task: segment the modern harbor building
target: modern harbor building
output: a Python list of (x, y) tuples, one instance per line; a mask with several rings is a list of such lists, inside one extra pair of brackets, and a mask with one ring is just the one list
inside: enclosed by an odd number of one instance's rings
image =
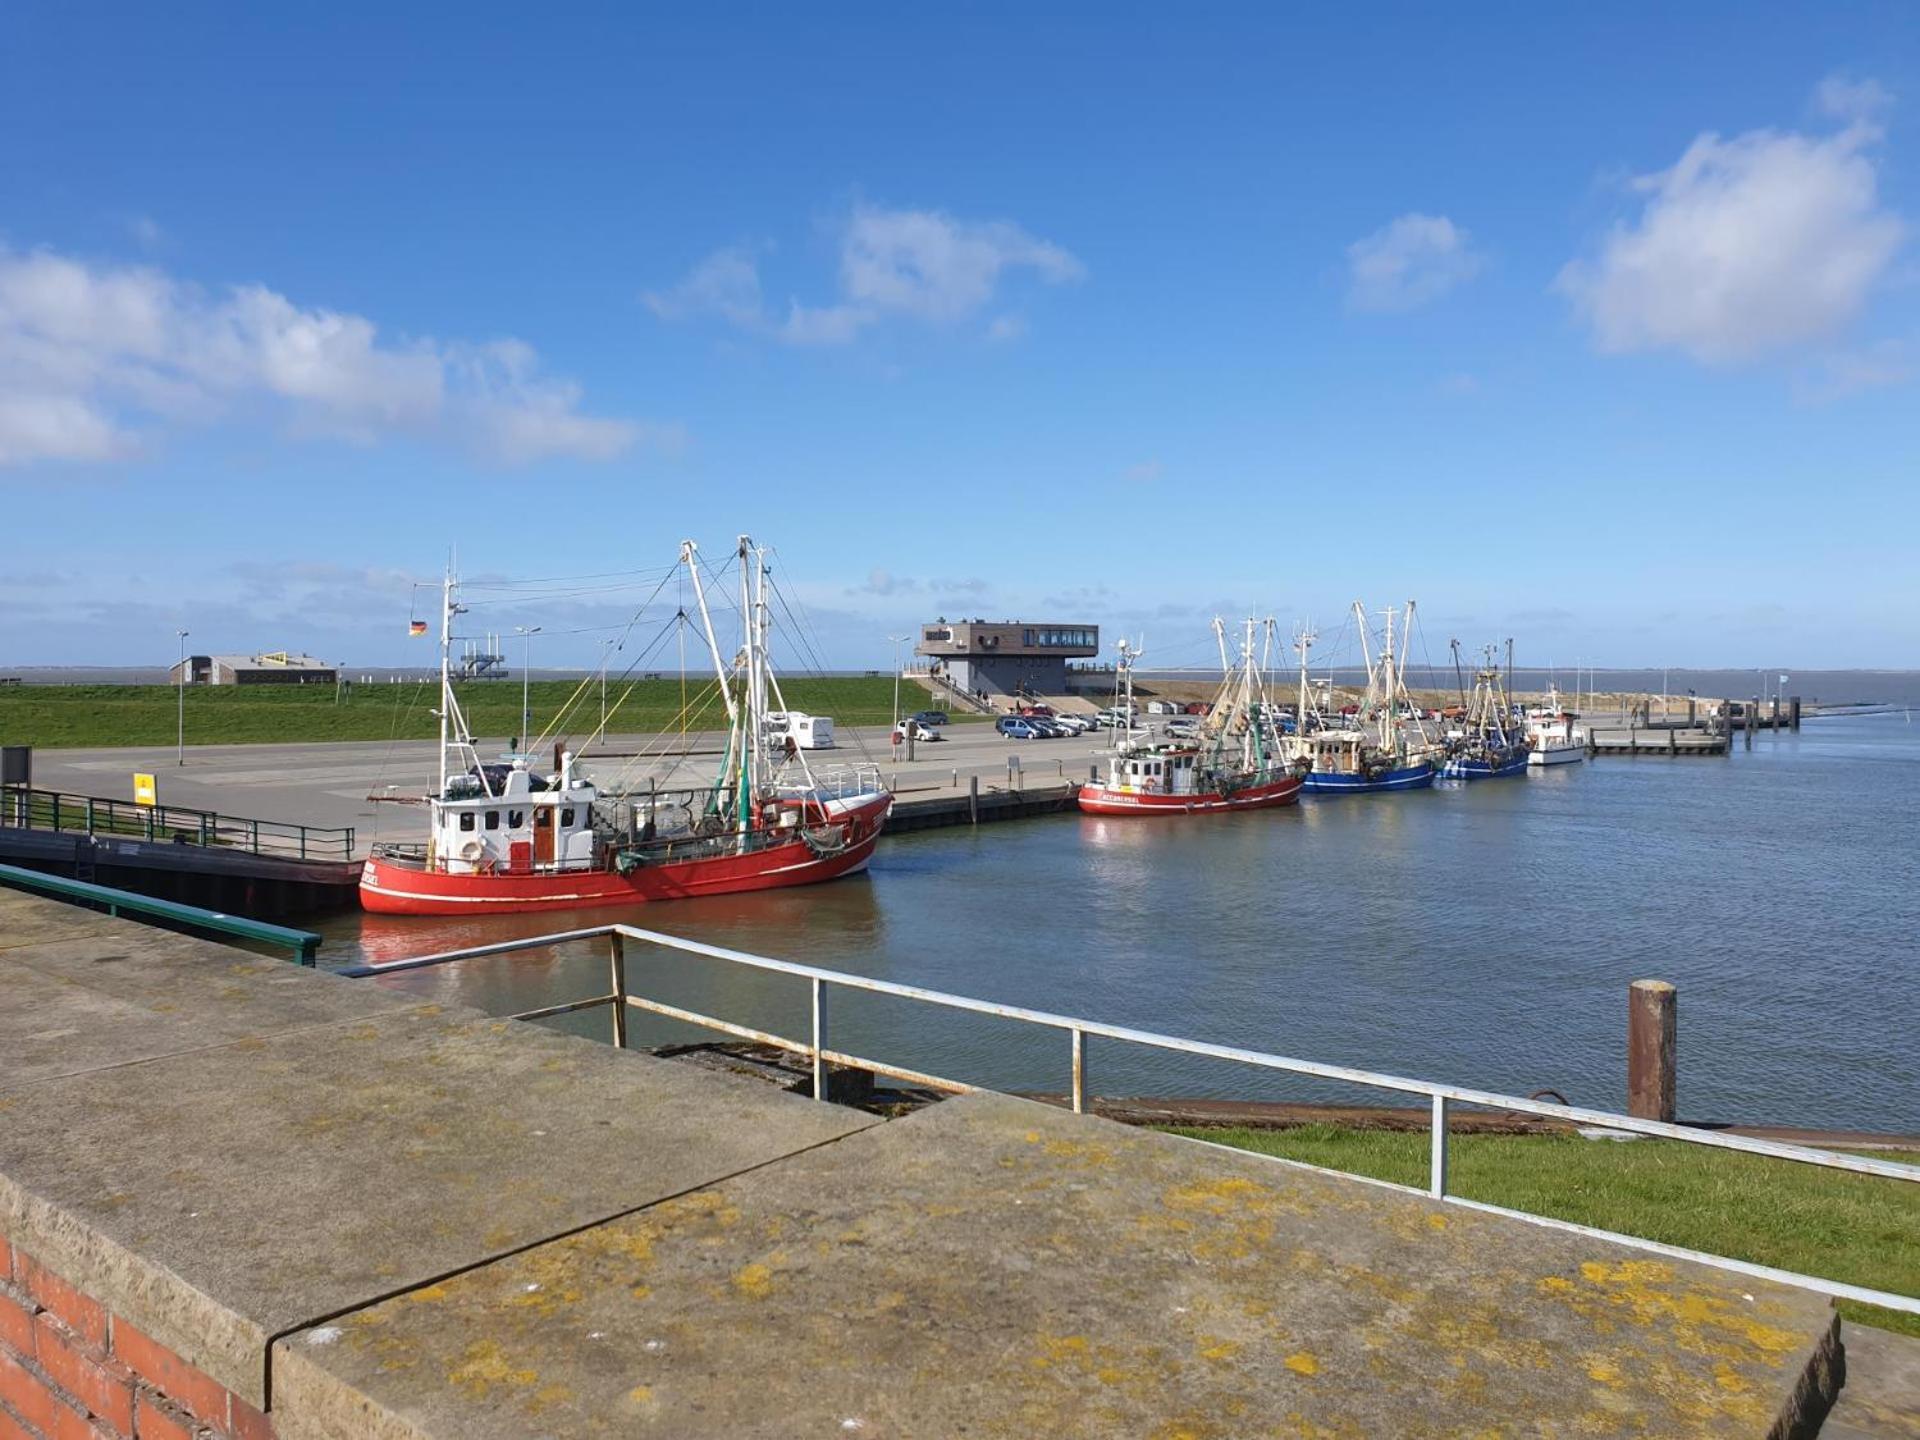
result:
[(935, 673), (942, 674), (960, 691), (990, 696), (1063, 693), (1067, 687), (1067, 660), (1092, 657), (1099, 653), (1099, 629), (1092, 624), (1017, 621), (987, 622), (978, 619), (952, 622), (943, 619), (924, 626), (915, 654), (928, 658)]
[(309, 655), (285, 652), (266, 652), (257, 654), (191, 655), (171, 667), (169, 683), (195, 685), (311, 684), (333, 685), (337, 677), (336, 667)]

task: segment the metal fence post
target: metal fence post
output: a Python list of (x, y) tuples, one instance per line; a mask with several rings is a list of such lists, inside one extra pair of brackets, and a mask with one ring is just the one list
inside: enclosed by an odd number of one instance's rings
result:
[(85, 803), (85, 823), (86, 833), (91, 836), (95, 830), (95, 803), (93, 797), (88, 797)]
[(611, 992), (614, 996), (613, 1013), (613, 1043), (616, 1048), (625, 1049), (627, 1041), (626, 971), (625, 967), (624, 936), (616, 930), (610, 936)]
[(818, 1101), (824, 1102), (829, 1100), (827, 1066), (824, 1054), (827, 1020), (825, 986), (822, 979), (816, 976), (810, 979), (811, 997), (813, 1096)]
[(1434, 1094), (1432, 1098), (1432, 1107), (1429, 1193), (1435, 1198), (1445, 1198), (1447, 1190), (1448, 1148), (1448, 1102), (1445, 1096)]
[(1085, 1114), (1086, 1100), (1086, 1042), (1084, 1033), (1079, 1027), (1071, 1029), (1072, 1057), (1071, 1069), (1072, 1109), (1075, 1114)]

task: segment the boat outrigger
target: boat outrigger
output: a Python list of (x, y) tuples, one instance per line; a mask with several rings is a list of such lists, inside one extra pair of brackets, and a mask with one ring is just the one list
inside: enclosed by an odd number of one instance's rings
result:
[[(1085, 812), (1105, 816), (1205, 814), (1272, 808), (1296, 802), (1301, 783), (1299, 773), (1276, 753), (1271, 726), (1273, 714), (1254, 657), (1254, 621), (1248, 620), (1239, 665), (1227, 665), (1224, 625), (1218, 618), (1213, 625), (1221, 647), (1224, 675), (1218, 694), (1193, 740), (1137, 741), (1129, 734), (1119, 738), (1104, 779), (1087, 782), (1079, 791), (1078, 806)], [(1125, 691), (1125, 713), (1133, 713), (1132, 672), (1139, 655), (1121, 641), (1119, 669)]]
[(525, 752), (483, 763), (452, 685), (451, 652), (458, 591), (450, 571), (443, 584), (439, 781), (426, 801), (431, 820), (425, 844), (376, 844), (363, 870), (359, 896), (367, 911), (420, 915), (465, 915), (621, 905), (814, 883), (860, 871), (870, 859), (894, 799), (872, 767), (816, 776), (803, 749), (768, 738), (767, 715), (786, 709), (768, 659), (768, 581), (765, 554), (743, 535), (738, 543), (744, 640), (732, 663), (725, 661), (714, 633), (693, 541), (681, 546), (730, 726), (724, 759), (710, 785), (697, 789), (606, 792), (580, 772), (575, 757), (560, 746), (551, 773), (541, 774)]

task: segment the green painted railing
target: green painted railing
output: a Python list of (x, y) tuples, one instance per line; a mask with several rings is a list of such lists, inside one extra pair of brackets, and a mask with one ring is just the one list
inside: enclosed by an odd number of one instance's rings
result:
[(0, 787), (0, 826), (212, 846), (292, 859), (349, 861), (354, 857), (353, 827), (320, 827), (231, 816), (177, 806), (144, 806), (121, 800), (10, 786)]
[(129, 914), (154, 917), (199, 932), (245, 939), (288, 950), (299, 965), (315, 967), (322, 936), (313, 932), (303, 931), (83, 881), (75, 880), (8, 865), (0, 865), (0, 885), (44, 894), (73, 903), (104, 907), (109, 915)]

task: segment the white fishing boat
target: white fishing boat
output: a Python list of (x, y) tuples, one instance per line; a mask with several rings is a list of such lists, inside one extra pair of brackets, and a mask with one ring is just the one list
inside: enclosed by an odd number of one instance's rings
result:
[(1578, 714), (1565, 708), (1555, 688), (1550, 690), (1547, 705), (1529, 708), (1526, 715), (1527, 763), (1530, 767), (1574, 763), (1584, 760), (1587, 754), (1587, 735), (1575, 725)]

